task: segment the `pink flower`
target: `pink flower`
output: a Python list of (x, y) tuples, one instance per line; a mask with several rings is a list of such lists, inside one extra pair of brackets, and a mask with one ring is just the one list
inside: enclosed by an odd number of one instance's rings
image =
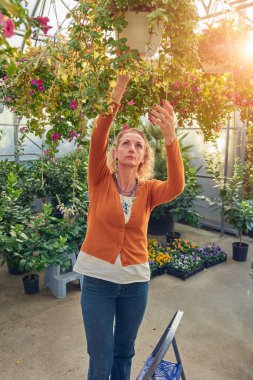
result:
[(53, 27), (51, 26), (45, 26), (43, 29), (44, 34), (47, 34), (48, 30), (49, 30)]
[(51, 140), (55, 142), (59, 139), (61, 138), (61, 134), (59, 133), (53, 133), (51, 136)]
[(26, 126), (22, 126), (24, 127), (20, 127), (19, 130), (20, 133), (24, 133), (26, 129)]
[(189, 85), (188, 81), (187, 83), (186, 81), (184, 84), (184, 87), (188, 87)]
[(14, 34), (14, 24), (13, 20), (9, 18), (8, 20), (7, 18), (6, 26), (3, 31), (4, 34), (7, 38), (13, 36)]
[(49, 18), (40, 16), (37, 16), (36, 19), (42, 26), (47, 26), (47, 23), (50, 21)]
[(33, 90), (29, 92), (30, 97), (31, 96), (34, 95), (35, 91)]
[(50, 162), (52, 163), (56, 163), (56, 159), (53, 157), (54, 158), (50, 158)]
[(74, 131), (71, 130), (69, 131), (70, 137), (78, 137), (78, 134)]
[(39, 92), (44, 92), (45, 90), (44, 86), (42, 85), (43, 86), (38, 86), (37, 88)]
[(172, 84), (173, 89), (175, 89), (175, 90), (180, 88), (180, 82), (178, 81), (173, 83)]
[(136, 103), (132, 100), (127, 103), (129, 106), (132, 106)]
[(43, 153), (44, 155), (48, 155), (49, 153), (49, 149), (45, 150), (43, 150)]
[(78, 136), (78, 134), (74, 131), (71, 130), (69, 131), (70, 139), (67, 141), (72, 142), (73, 138), (77, 138)]
[(122, 130), (125, 131), (129, 129), (130, 128), (128, 124), (124, 124), (123, 126), (122, 124)]
[(78, 105), (78, 104), (77, 100), (72, 100), (74, 101), (71, 101), (69, 106), (70, 106), (71, 109), (76, 109)]
[(124, 103), (123, 105), (122, 103), (120, 110), (122, 113), (124, 111), (125, 107)]
[(52, 28), (52, 26), (47, 25), (50, 20), (48, 19), (50, 18), (39, 16), (36, 18), (39, 23), (43, 26), (43, 30), (44, 34), (47, 34), (48, 30)]
[(192, 85), (191, 88), (192, 92), (198, 92), (199, 88), (195, 85)]
[(4, 82), (6, 82), (6, 81), (8, 78), (7, 74), (6, 76), (3, 77)]
[(0, 12), (0, 25), (1, 25), (3, 29), (3, 33), (6, 38), (8, 38), (14, 35), (14, 23), (12, 19), (8, 18), (2, 14)]
[(13, 99), (9, 96), (5, 98), (5, 102), (8, 103), (10, 103), (12, 100)]
[(44, 92), (45, 90), (43, 83), (43, 80), (41, 79), (35, 80), (37, 79), (32, 79), (30, 82), (31, 85), (37, 86), (37, 90), (40, 92)]

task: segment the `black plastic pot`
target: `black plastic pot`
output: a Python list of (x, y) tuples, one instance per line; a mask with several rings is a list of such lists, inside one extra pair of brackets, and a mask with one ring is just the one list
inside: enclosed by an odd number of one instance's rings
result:
[(11, 274), (15, 275), (19, 275), (27, 273), (27, 271), (21, 271), (19, 268), (19, 263), (11, 258), (9, 257), (8, 256), (6, 260), (7, 264), (8, 272)]
[(174, 228), (174, 224), (173, 219), (170, 215), (168, 215), (164, 218), (158, 220), (151, 214), (149, 221), (148, 228), (148, 234), (155, 235), (164, 235), (169, 232), (173, 232)]
[(172, 241), (176, 239), (180, 239), (181, 235), (179, 232), (168, 232), (166, 235), (166, 241), (168, 244)]
[(246, 243), (241, 243), (241, 245), (240, 246), (240, 242), (234, 242), (233, 244), (232, 242), (233, 252), (233, 260), (241, 262), (247, 261), (248, 249), (249, 245)]
[(35, 274), (30, 274), (32, 275), (27, 275), (23, 277), (23, 282), (25, 294), (35, 294), (39, 292), (39, 275)]

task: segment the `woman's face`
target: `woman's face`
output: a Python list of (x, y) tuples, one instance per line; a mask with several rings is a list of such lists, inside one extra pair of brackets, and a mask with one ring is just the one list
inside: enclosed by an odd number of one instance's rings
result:
[(115, 158), (118, 159), (118, 166), (123, 166), (134, 167), (138, 170), (139, 165), (144, 163), (145, 159), (145, 142), (143, 138), (138, 134), (129, 132), (124, 134), (120, 140), (115, 152)]

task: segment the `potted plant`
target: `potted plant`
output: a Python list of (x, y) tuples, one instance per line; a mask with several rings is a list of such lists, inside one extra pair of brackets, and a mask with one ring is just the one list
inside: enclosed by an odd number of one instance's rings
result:
[(242, 242), (242, 234), (247, 232), (253, 228), (253, 200), (242, 199), (243, 190), (244, 166), (239, 159), (235, 160), (233, 168), (233, 173), (231, 177), (225, 177), (222, 173), (222, 165), (219, 159), (214, 160), (214, 156), (206, 156), (207, 172), (213, 176), (219, 187), (219, 199), (211, 199), (211, 207), (221, 210), (221, 215), (225, 220), (227, 222), (237, 230), (239, 235), (239, 242), (233, 242), (233, 259), (237, 261), (247, 261), (248, 244)]
[(38, 278), (38, 274), (34, 275), (33, 271), (38, 272), (50, 266), (60, 265), (63, 269), (69, 266), (68, 254), (75, 252), (81, 243), (82, 236), (81, 229), (82, 231), (81, 225), (71, 224), (65, 219), (60, 219), (52, 216), (53, 209), (51, 204), (43, 204), (41, 212), (33, 216), (23, 239), (23, 252), (19, 256), (20, 260), (19, 265), (20, 269), (29, 270), (29, 274), (23, 278), (25, 288), (26, 290), (27, 285), (30, 287), (29, 281), (34, 282), (34, 278)]
[(22, 250), (22, 244), (17, 240), (16, 242), (16, 233), (20, 234), (23, 233), (23, 228), (28, 225), (30, 219), (32, 214), (32, 209), (26, 205), (22, 205), (21, 198), (23, 191), (19, 188), (18, 177), (12, 172), (10, 172), (7, 177), (5, 186), (0, 190), (0, 234), (1, 244), (2, 264), (6, 261), (11, 274), (20, 274), (19, 262), (19, 258), (16, 254), (16, 248), (18, 251)]
[(224, 215), (226, 221), (237, 229), (239, 234), (239, 241), (233, 242), (232, 247), (233, 245), (233, 259), (237, 261), (246, 261), (247, 257), (249, 244), (242, 242), (242, 233), (248, 233), (253, 227), (253, 201), (247, 200), (234, 199), (230, 205), (224, 205)]

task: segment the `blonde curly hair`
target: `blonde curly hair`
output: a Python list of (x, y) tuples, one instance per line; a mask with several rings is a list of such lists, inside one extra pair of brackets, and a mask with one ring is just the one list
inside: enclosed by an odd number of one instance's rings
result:
[(143, 182), (154, 177), (154, 152), (149, 143), (146, 137), (144, 132), (141, 131), (136, 128), (130, 128), (119, 132), (115, 139), (113, 144), (110, 148), (107, 155), (107, 163), (111, 173), (116, 173), (116, 163), (114, 158), (116, 150), (123, 136), (128, 133), (134, 133), (139, 134), (143, 138), (145, 145), (145, 154), (144, 163), (139, 165), (137, 173), (138, 180)]

